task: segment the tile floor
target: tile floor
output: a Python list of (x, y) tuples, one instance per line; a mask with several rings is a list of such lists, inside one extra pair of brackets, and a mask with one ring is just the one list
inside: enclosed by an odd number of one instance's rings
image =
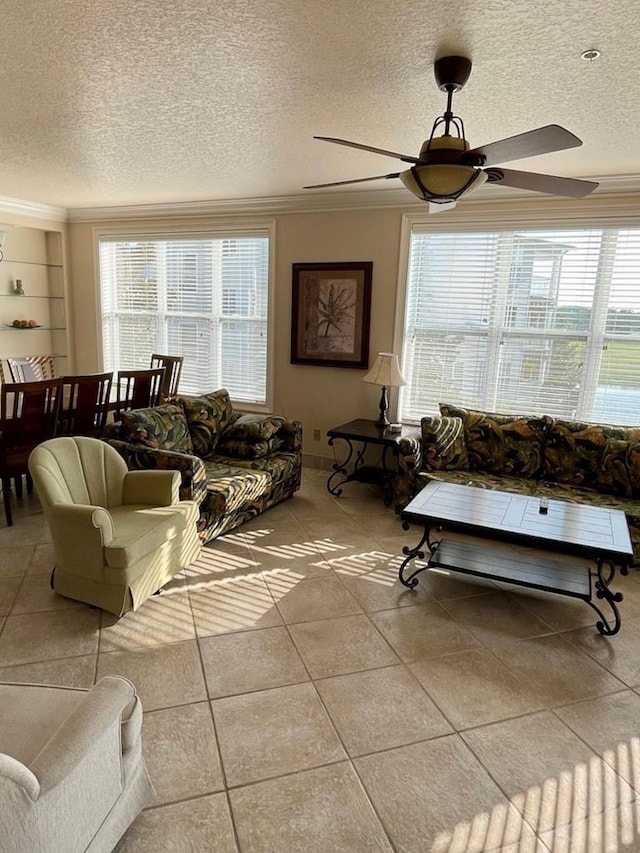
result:
[(373, 487), (350, 483), (338, 500), (326, 492), (326, 473), (307, 468), (299, 494), (205, 549), (201, 558), (163, 592), (120, 620), (52, 594), (47, 583), (53, 555), (36, 498), (25, 498), (13, 528), (0, 527), (0, 678), (88, 687), (104, 674), (121, 673), (136, 683), (145, 709), (144, 750), (157, 794), (155, 805), (141, 815), (117, 847), (118, 852), (313, 853), (372, 851), (472, 853), (476, 851), (595, 851), (640, 850), (640, 572), (621, 579), (623, 625), (619, 635), (608, 640), (595, 632), (593, 611), (583, 603), (441, 574), (421, 575), (416, 591), (405, 590), (396, 580), (402, 545), (417, 541), (416, 530), (406, 533)]

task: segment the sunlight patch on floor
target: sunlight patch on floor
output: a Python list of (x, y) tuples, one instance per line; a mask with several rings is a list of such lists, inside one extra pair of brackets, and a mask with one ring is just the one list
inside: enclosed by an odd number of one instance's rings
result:
[(233, 570), (256, 568), (259, 564), (249, 556), (245, 557), (225, 552), (218, 549), (210, 549), (204, 548), (196, 561), (188, 566), (184, 571), (186, 577), (191, 578), (214, 573), (227, 572)]
[(190, 589), (191, 603), (198, 632), (202, 634), (215, 634), (251, 628), (257, 626), (262, 618), (275, 608), (274, 601), (265, 583), (259, 575), (236, 578), (226, 578), (198, 585)]
[[(629, 801), (625, 780), (616, 774), (632, 772), (626, 778), (638, 781), (640, 769), (640, 739), (633, 738), (605, 752), (607, 763), (595, 755), (586, 762), (581, 762), (512, 797), (509, 802), (517, 809), (518, 818), (505, 802), (497, 804), (491, 813), (480, 812), (470, 820), (461, 821), (449, 831), (440, 831), (431, 846), (430, 853), (467, 853), (499, 850), (506, 846), (511, 850), (535, 852), (536, 848), (535, 832), (553, 853), (621, 853), (632, 844), (637, 844), (640, 830), (640, 804), (637, 800)], [(554, 827), (545, 831), (544, 826)]]
[[(354, 577), (365, 577), (369, 580), (391, 586), (398, 578), (398, 571), (403, 558), (384, 551), (372, 551), (351, 554), (341, 557), (329, 558), (322, 563), (328, 565), (338, 573)], [(414, 561), (413, 565), (419, 567), (426, 564), (419, 561)]]
[(186, 585), (174, 587), (148, 599), (136, 612), (130, 611), (119, 618), (105, 613), (101, 630), (101, 650), (105, 651), (105, 645), (114, 650), (126, 650), (147, 646), (179, 642), (194, 637), (194, 625)]

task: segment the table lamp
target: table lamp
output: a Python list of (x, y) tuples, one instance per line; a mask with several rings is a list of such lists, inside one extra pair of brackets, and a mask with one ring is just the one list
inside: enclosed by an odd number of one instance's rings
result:
[(386, 412), (388, 407), (387, 388), (402, 386), (405, 382), (399, 367), (398, 356), (392, 353), (378, 353), (375, 363), (368, 373), (363, 377), (363, 381), (383, 386), (379, 406), (380, 413), (378, 418), (375, 422), (376, 426), (385, 427), (391, 425), (386, 416)]

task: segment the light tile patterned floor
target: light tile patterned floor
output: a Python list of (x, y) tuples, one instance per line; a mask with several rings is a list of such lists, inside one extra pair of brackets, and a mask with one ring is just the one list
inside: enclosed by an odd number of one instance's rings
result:
[(417, 541), (416, 530), (406, 533), (374, 487), (351, 483), (337, 500), (326, 491), (326, 473), (306, 468), (300, 493), (211, 545), (193, 565), (136, 613), (119, 620), (53, 594), (48, 585), (53, 550), (35, 498), (27, 497), (16, 507), (14, 528), (0, 527), (0, 679), (89, 686), (105, 673), (121, 673), (136, 683), (145, 709), (144, 748), (158, 798), (120, 841), (118, 853), (268, 853), (374, 853), (472, 853), (476, 851), (640, 851), (640, 572), (616, 581), (624, 595), (621, 634), (609, 640), (595, 633), (595, 615), (584, 603), (443, 574), (422, 575), (415, 592), (396, 581), (402, 546)]

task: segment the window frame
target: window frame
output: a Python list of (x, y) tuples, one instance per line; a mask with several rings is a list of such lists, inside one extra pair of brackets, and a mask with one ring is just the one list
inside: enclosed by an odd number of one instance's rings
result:
[[(484, 200), (467, 202), (441, 214), (405, 213), (402, 216), (398, 264), (397, 291), (393, 341), (393, 350), (401, 356), (403, 349), (411, 241), (415, 229), (423, 233), (444, 234), (503, 231), (516, 232), (521, 230), (586, 229), (640, 229), (640, 219), (636, 194), (611, 192), (579, 202), (565, 199), (515, 199), (505, 202)], [(393, 389), (390, 408), (399, 416), (400, 389)], [(404, 423), (419, 425), (419, 420), (405, 418)], [(425, 411), (421, 417), (440, 413), (435, 411)]]
[[(148, 225), (129, 224), (117, 226), (101, 226), (93, 228), (93, 245), (96, 301), (95, 310), (97, 351), (100, 369), (104, 369), (104, 360), (102, 304), (103, 290), (100, 272), (100, 241), (114, 242), (120, 241), (158, 241), (190, 239), (227, 239), (264, 237), (268, 238), (267, 285), (267, 307), (266, 378), (264, 403), (254, 403), (232, 400), (234, 407), (241, 411), (272, 413), (274, 397), (275, 331), (275, 253), (276, 223), (274, 218), (262, 219), (246, 219), (230, 222), (173, 223)], [(219, 389), (206, 389), (214, 392)]]

